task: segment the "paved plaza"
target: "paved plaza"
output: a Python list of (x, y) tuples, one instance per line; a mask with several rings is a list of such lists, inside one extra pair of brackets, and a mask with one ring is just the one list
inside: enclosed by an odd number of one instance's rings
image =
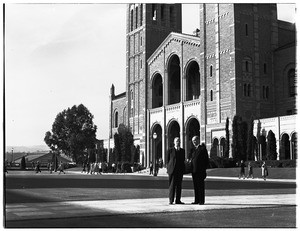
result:
[[(226, 224), (230, 227), (296, 227), (296, 209), (297, 205), (295, 189), (291, 188), (286, 184), (294, 184), (297, 180), (284, 180), (268, 179), (266, 183), (261, 179), (242, 179), (227, 177), (210, 177), (206, 179), (221, 187), (221, 182), (230, 181), (232, 189), (220, 190), (215, 194), (213, 189), (208, 189), (205, 205), (192, 205), (193, 199), (193, 189), (184, 189), (182, 200), (186, 204), (180, 205), (169, 205), (167, 196), (163, 197), (167, 192), (167, 188), (147, 189), (122, 188), (114, 189), (98, 189), (86, 188), (86, 195), (99, 194), (97, 198), (90, 198), (86, 200), (77, 196), (85, 194), (84, 189), (77, 188), (71, 189), (72, 193), (69, 198), (74, 197), (74, 200), (65, 200), (63, 193), (64, 188), (34, 188), (7, 189), (8, 192), (22, 193), (22, 195), (40, 195), (49, 193), (54, 197), (61, 195), (61, 201), (42, 201), (31, 203), (35, 200), (5, 204), (5, 220), (8, 227), (49, 227), (56, 227), (71, 227), (75, 226), (86, 227), (90, 225), (94, 227), (158, 227), (170, 227), (170, 223), (177, 227), (226, 227)], [(105, 175), (108, 179), (104, 179), (100, 176), (91, 176), (78, 172), (69, 171), (65, 176), (55, 176), (44, 173), (46, 175), (36, 175), (29, 173), (33, 178), (50, 179), (45, 177), (54, 177), (59, 180), (65, 180), (77, 178), (81, 181), (92, 178), (97, 179), (109, 180), (109, 174)], [(121, 182), (131, 175), (137, 179), (144, 178), (148, 185), (152, 179), (158, 183), (164, 183), (168, 176), (162, 173), (160, 177), (152, 177), (145, 173), (133, 173), (121, 178), (116, 182)], [(234, 189), (234, 184), (240, 184), (246, 181), (250, 183), (261, 182), (262, 186), (267, 184), (273, 185), (279, 189), (264, 189), (256, 186), (252, 189)], [(146, 191), (153, 192), (160, 192), (157, 197), (147, 198), (139, 198), (135, 196), (131, 198), (121, 198), (122, 191), (128, 190), (133, 195)], [(242, 225), (235, 220), (227, 221), (237, 216), (244, 213), (246, 214), (245, 218), (239, 218), (246, 224)], [(81, 219), (88, 220), (86, 224), (80, 223)], [(169, 217), (178, 223), (168, 221)], [(266, 223), (264, 218), (262, 214), (266, 214)], [(107, 193), (115, 194), (107, 197)], [(188, 219), (196, 217), (192, 222)], [(200, 220), (201, 215), (207, 217)], [(185, 176), (187, 182), (190, 176)], [(199, 217), (200, 224), (196, 222)], [(144, 217), (145, 221), (140, 217)]]

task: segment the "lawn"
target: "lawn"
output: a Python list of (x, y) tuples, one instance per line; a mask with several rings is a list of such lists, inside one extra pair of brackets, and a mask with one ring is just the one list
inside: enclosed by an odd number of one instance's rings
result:
[[(275, 179), (296, 179), (296, 168), (268, 168), (268, 178)], [(220, 168), (208, 169), (207, 172), (208, 176), (214, 176), (233, 177), (238, 177), (240, 169), (240, 168), (236, 167), (238, 168)], [(254, 176), (254, 178), (260, 178), (261, 176), (261, 169), (259, 168), (253, 168)], [(247, 168), (246, 167), (245, 171), (246, 177), (248, 173)]]

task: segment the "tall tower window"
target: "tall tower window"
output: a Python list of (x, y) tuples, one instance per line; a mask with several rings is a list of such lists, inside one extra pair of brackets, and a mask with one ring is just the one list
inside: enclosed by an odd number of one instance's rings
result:
[(130, 31), (134, 30), (133, 29), (133, 10), (131, 10), (130, 13)]
[(296, 94), (296, 84), (295, 73), (295, 69), (291, 69), (290, 71), (289, 69), (288, 76), (288, 81), (289, 91), (289, 95), (290, 97), (294, 97)]
[(113, 127), (118, 127), (118, 111), (116, 111), (115, 114), (114, 118), (115, 124), (115, 126)]
[(164, 20), (164, 16), (165, 6), (163, 3), (161, 6), (161, 20)]
[(249, 64), (247, 60), (245, 63), (245, 66), (246, 72), (249, 72)]
[(267, 64), (265, 62), (263, 67), (264, 69), (263, 68), (264, 74), (267, 74)]
[(263, 100), (265, 97), (265, 86), (263, 86)]
[(143, 22), (143, 4), (141, 4), (140, 9), (140, 26), (142, 26)]
[(135, 12), (136, 12), (135, 15), (135, 28), (139, 27), (138, 26), (138, 8), (136, 5)]
[(248, 87), (247, 92), (247, 96), (250, 97), (251, 85), (249, 83), (248, 85), (247, 89)]
[(267, 85), (266, 90), (266, 94), (265, 98), (268, 99), (269, 97), (269, 87)]
[(173, 6), (170, 6), (170, 26), (173, 27), (174, 23), (174, 10)]
[(248, 24), (245, 24), (245, 35), (248, 36)]
[(157, 19), (157, 13), (156, 4), (152, 4), (152, 20), (156, 21)]
[(244, 83), (243, 88), (244, 96), (248, 95), (247, 94), (247, 85), (245, 84)]
[(210, 100), (213, 101), (213, 90), (211, 90), (210, 93)]
[(213, 66), (211, 64), (210, 69), (210, 77), (212, 77), (213, 70)]

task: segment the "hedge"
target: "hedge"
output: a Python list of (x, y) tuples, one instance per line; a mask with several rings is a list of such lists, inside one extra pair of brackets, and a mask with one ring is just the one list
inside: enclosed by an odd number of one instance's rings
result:
[[(240, 162), (232, 158), (224, 158), (216, 156), (213, 157), (209, 158), (209, 167), (212, 168), (230, 168), (239, 166), (238, 163)], [(277, 167), (282, 168), (280, 167), (286, 168), (284, 167), (291, 168), (295, 168), (296, 166), (296, 160), (265, 160), (267, 166), (270, 167)], [(254, 167), (261, 167), (263, 162), (264, 161), (250, 161), (252, 165)], [(249, 161), (246, 161), (245, 164), (247, 166), (249, 162)]]

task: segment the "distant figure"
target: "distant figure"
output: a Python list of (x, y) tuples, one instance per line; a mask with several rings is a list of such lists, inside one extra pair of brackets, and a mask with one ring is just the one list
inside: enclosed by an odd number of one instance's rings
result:
[(116, 164), (114, 162), (112, 165), (112, 172), (115, 173), (116, 169)]
[(83, 164), (83, 168), (81, 173), (84, 173), (82, 172), (86, 173), (86, 162), (84, 160)]
[(243, 160), (241, 160), (240, 169), (239, 180), (242, 176), (243, 178), (244, 180), (245, 178), (245, 167), (246, 167)]
[(248, 165), (248, 173), (247, 178), (251, 177), (253, 179), (254, 178), (253, 175), (253, 168), (251, 164), (251, 162), (249, 162)]
[(266, 161), (264, 161), (261, 167), (262, 173), (262, 177), (265, 181), (268, 175), (268, 171), (267, 166), (265, 162)]
[(154, 163), (150, 162), (150, 175), (153, 174), (153, 164)]
[(35, 163), (36, 162), (32, 161), (32, 170), (35, 170)]
[(49, 164), (49, 168), (50, 174), (52, 174), (53, 168), (53, 162), (50, 162)]
[(61, 160), (59, 167), (59, 175), (62, 171), (65, 175), (64, 169), (64, 165), (62, 161)]
[(35, 168), (36, 169), (36, 173), (41, 172), (40, 168), (40, 164), (38, 160)]

